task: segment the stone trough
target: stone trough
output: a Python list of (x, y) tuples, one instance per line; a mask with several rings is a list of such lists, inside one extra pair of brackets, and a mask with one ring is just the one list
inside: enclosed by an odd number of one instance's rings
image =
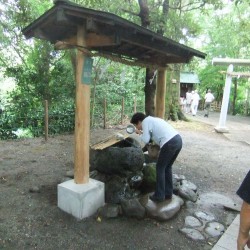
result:
[(96, 145), (92, 145), (90, 153), (90, 177), (94, 179), (105, 183), (105, 206), (99, 209), (98, 214), (104, 217), (115, 217), (121, 215), (141, 219), (147, 217), (153, 218), (160, 221), (165, 221), (170, 219), (179, 211), (185, 200), (190, 200), (196, 202), (198, 195), (196, 186), (192, 183), (186, 180), (184, 176), (180, 176), (174, 175), (173, 179), (174, 187), (174, 195), (171, 201), (165, 201), (158, 203), (153, 202), (148, 198), (150, 193), (154, 192), (156, 179), (156, 157), (151, 158), (147, 152), (143, 153), (141, 143), (134, 138), (125, 136), (119, 135)]
[[(176, 215), (185, 201), (197, 202), (198, 194), (196, 185), (187, 180), (184, 176), (173, 174), (174, 195), (171, 201), (167, 200), (159, 203), (152, 202), (149, 198), (149, 194), (155, 191), (156, 177), (156, 162), (155, 151), (152, 155), (142, 150), (144, 145), (139, 142), (136, 138), (121, 134), (111, 136), (111, 137), (100, 142), (90, 146), (90, 178), (101, 182), (105, 184), (105, 205), (98, 210), (98, 216), (111, 218), (123, 215), (140, 219), (147, 217), (153, 218), (160, 221), (165, 221), (170, 219)], [(66, 176), (74, 179), (73, 171), (67, 171)]]

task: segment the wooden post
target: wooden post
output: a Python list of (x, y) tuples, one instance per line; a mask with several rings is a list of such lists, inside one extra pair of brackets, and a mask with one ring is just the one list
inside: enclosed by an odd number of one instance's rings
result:
[[(76, 184), (81, 184), (88, 183), (89, 179), (89, 149), (90, 127), (90, 86), (82, 82), (82, 77), (84, 61), (84, 54), (79, 50), (77, 51), (76, 82), (76, 101), (75, 124), (75, 146), (74, 169), (74, 179)], [(78, 26), (77, 35), (77, 45), (85, 47), (86, 45), (86, 40), (85, 28), (83, 24), (82, 26)]]
[(164, 119), (165, 113), (165, 103), (166, 85), (166, 69), (159, 69), (157, 73), (157, 79), (156, 96), (156, 116)]
[(45, 100), (45, 105), (44, 110), (45, 108), (45, 114), (44, 118), (45, 128), (44, 126), (45, 132), (44, 130), (45, 134), (45, 141), (49, 140), (48, 139), (48, 102), (49, 101)]
[(122, 97), (122, 104), (121, 117), (121, 124), (123, 124), (124, 112), (124, 97)]
[(106, 99), (104, 99), (104, 128), (105, 130), (107, 126), (106, 125), (106, 108), (107, 110), (106, 106), (107, 108)]
[(134, 97), (134, 113), (136, 113), (137, 107), (136, 97)]

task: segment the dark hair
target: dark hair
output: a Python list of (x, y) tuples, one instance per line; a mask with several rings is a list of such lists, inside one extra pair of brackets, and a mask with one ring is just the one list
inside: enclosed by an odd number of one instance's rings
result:
[(134, 124), (138, 124), (138, 122), (142, 122), (146, 117), (146, 115), (145, 114), (141, 112), (136, 112), (138, 113), (135, 113), (132, 117), (130, 121), (130, 123)]

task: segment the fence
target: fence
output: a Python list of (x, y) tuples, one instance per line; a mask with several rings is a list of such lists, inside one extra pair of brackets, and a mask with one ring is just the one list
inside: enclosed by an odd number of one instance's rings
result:
[[(47, 100), (44, 103), (44, 110), (32, 110), (24, 115), (20, 115), (18, 116), (6, 110), (0, 115), (0, 139), (4, 140), (9, 139), (28, 138), (44, 136), (45, 140), (48, 140), (49, 135), (63, 134), (68, 133), (73, 133), (75, 124), (75, 112), (74, 108), (68, 109), (62, 111), (56, 110), (49, 106)], [(120, 101), (113, 102), (106, 99), (102, 100), (98, 100), (94, 108), (92, 105), (90, 127), (93, 128), (103, 128), (105, 129), (120, 124), (125, 124), (135, 111), (144, 111), (144, 104), (141, 100), (138, 105), (136, 98), (127, 100), (124, 98), (120, 98)]]
[[(220, 102), (215, 101), (211, 103), (211, 110), (218, 112), (220, 112), (221, 108), (221, 102)], [(203, 101), (199, 103), (199, 108), (200, 110), (204, 110), (204, 108), (205, 102)]]

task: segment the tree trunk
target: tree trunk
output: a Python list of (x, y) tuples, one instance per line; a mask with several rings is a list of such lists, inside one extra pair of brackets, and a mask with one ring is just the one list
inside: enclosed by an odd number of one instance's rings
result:
[(147, 0), (138, 0), (139, 5), (140, 7), (140, 11), (139, 16), (141, 19), (141, 25), (146, 28), (148, 28), (150, 24), (149, 15), (149, 10)]
[[(180, 120), (185, 120), (185, 116), (182, 114), (179, 103), (179, 73), (180, 71), (178, 66), (174, 65), (174, 72), (172, 72), (173, 77), (168, 78), (166, 91), (168, 95), (166, 105), (166, 111), (167, 117), (173, 120), (182, 119)], [(145, 86), (145, 111), (146, 115), (155, 115), (155, 103), (156, 81), (156, 72), (153, 70), (148, 68), (146, 69)], [(140, 7), (140, 11), (139, 15), (141, 19), (141, 25), (147, 28), (150, 24), (149, 11), (148, 4), (147, 0), (138, 0), (139, 5)], [(167, 17), (168, 19), (169, 7), (169, 0), (164, 0), (162, 3), (162, 14), (157, 33), (163, 35), (164, 33)], [(172, 79), (176, 79), (176, 83), (172, 83)]]
[[(154, 70), (148, 68), (146, 69), (145, 84), (145, 89), (144, 87), (145, 95), (145, 111), (146, 115), (150, 115), (154, 116), (155, 114), (155, 101), (154, 103), (155, 98), (156, 84), (155, 78), (155, 74)], [(148, 28), (150, 24), (149, 14), (149, 10), (147, 0), (138, 0), (139, 5), (140, 7), (140, 11), (139, 15), (141, 19), (141, 25), (146, 28)]]
[(154, 70), (147, 68), (146, 70), (145, 89), (144, 87), (145, 95), (145, 111), (146, 115), (149, 115), (154, 116), (155, 114), (155, 101), (156, 83), (156, 73)]

